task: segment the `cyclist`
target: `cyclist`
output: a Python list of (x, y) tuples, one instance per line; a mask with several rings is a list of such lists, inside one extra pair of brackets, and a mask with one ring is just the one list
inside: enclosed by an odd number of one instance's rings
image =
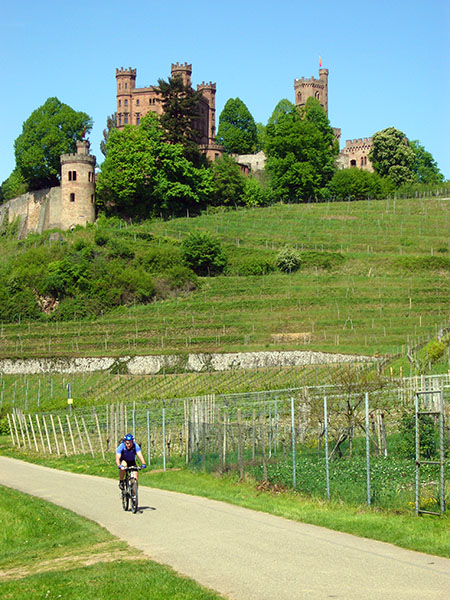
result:
[[(120, 489), (124, 489), (124, 481), (126, 472), (125, 467), (136, 466), (136, 454), (141, 462), (142, 469), (146, 468), (145, 460), (140, 447), (136, 442), (132, 434), (128, 433), (124, 438), (117, 448), (115, 458), (117, 467), (119, 468), (119, 485)], [(137, 480), (138, 473), (136, 470), (133, 475)]]

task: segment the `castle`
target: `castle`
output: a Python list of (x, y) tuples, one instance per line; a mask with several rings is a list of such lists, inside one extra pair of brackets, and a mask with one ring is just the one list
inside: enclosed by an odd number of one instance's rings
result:
[[(95, 221), (95, 172), (96, 158), (89, 153), (89, 141), (83, 140), (77, 142), (77, 152), (73, 154), (62, 154), (61, 159), (61, 186), (26, 193), (0, 206), (0, 226), (20, 219), (19, 237), (24, 237), (31, 232), (40, 233), (45, 230), (56, 228), (67, 230), (79, 225), (84, 226)], [(116, 69), (117, 128), (121, 129), (128, 124), (139, 125), (141, 118), (151, 110), (160, 116), (164, 109), (156, 86), (136, 88), (136, 69), (127, 68)], [(200, 135), (201, 149), (212, 162), (223, 153), (223, 147), (215, 143), (215, 105), (216, 83), (203, 83), (196, 86), (201, 95), (199, 110), (200, 116), (197, 125)], [(328, 69), (319, 68), (319, 79), (302, 77), (294, 80), (295, 105), (304, 106), (309, 97), (317, 98), (328, 116)], [(355, 167), (369, 171), (374, 171), (368, 156), (372, 146), (372, 137), (345, 141), (346, 145), (339, 155), (337, 162), (339, 168)], [(247, 172), (264, 170), (265, 154), (261, 152), (256, 155), (237, 156), (236, 159)], [(191, 86), (192, 65), (177, 63), (171, 65), (171, 77), (180, 77), (185, 85)], [(340, 129), (334, 128), (336, 139), (340, 139)]]
[(4, 222), (11, 223), (19, 219), (19, 230), (18, 237), (23, 239), (29, 232), (41, 233), (45, 230), (56, 228), (67, 230), (79, 225), (84, 226), (95, 221), (95, 173), (96, 157), (89, 153), (89, 143), (86, 139), (76, 142), (77, 152), (61, 155), (61, 179), (60, 186), (29, 192), (11, 200), (0, 206), (0, 227)]
[[(151, 86), (140, 88), (135, 87), (137, 70), (132, 68), (126, 69), (122, 68), (116, 70), (117, 129), (121, 129), (128, 124), (139, 125), (141, 118), (151, 111), (161, 116), (163, 110), (162, 102), (157, 86)], [(211, 82), (207, 83), (203, 82), (196, 87), (201, 96), (199, 107), (199, 118), (195, 125), (199, 132), (200, 141), (200, 148), (211, 161), (216, 160), (223, 152), (223, 148), (215, 142), (215, 104), (216, 84)], [(181, 64), (177, 62), (171, 65), (171, 78), (179, 77), (185, 86), (191, 86), (192, 65), (187, 63)]]

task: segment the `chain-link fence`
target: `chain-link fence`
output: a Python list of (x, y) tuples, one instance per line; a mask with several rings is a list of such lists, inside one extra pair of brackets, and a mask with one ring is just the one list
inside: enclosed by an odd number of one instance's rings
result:
[[(80, 409), (57, 413), (28, 413), (18, 410), (8, 414), (11, 444), (30, 452), (61, 455), (88, 453), (109, 459), (126, 431), (131, 431), (142, 446), (145, 458), (152, 468), (168, 469), (185, 465), (192, 469), (236, 474), (240, 478), (250, 477), (256, 479), (262, 488), (277, 491), (291, 488), (314, 497), (390, 508), (415, 507), (416, 474), (415, 453), (416, 449), (414, 399), (418, 387), (424, 392), (423, 398), (433, 405), (442, 392), (444, 409), (444, 468), (447, 482), (450, 476), (449, 452), (450, 446), (450, 388), (441, 377), (405, 381), (401, 388), (394, 382), (380, 389), (359, 389), (355, 384), (253, 393), (216, 396), (212, 395), (182, 400), (169, 400), (137, 405), (120, 402), (99, 408)], [(438, 461), (432, 460), (439, 456), (439, 415), (424, 415), (420, 424), (421, 438), (419, 442), (422, 456), (427, 459), (421, 468), (420, 505), (423, 510), (441, 505)]]

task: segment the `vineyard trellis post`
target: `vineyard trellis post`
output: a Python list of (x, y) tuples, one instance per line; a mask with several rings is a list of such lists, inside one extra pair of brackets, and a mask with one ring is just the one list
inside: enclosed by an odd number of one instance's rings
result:
[(69, 416), (70, 415), (66, 414), (66, 418), (68, 426), (68, 428), (70, 436), (74, 455), (76, 454), (76, 448), (73, 435), (72, 429), (70, 421)]
[(291, 424), (292, 458), (292, 469), (293, 485), (293, 489), (296, 490), (296, 460), (295, 437), (295, 424), (294, 403), (294, 399), (295, 398), (291, 397)]
[(49, 433), (48, 432), (47, 424), (45, 418), (45, 417), (43, 414), (42, 418), (44, 426), (46, 437), (47, 442), (49, 450), (49, 453), (52, 454), (52, 450)]
[(100, 448), (103, 460), (105, 460), (105, 456), (102, 438), (101, 431), (100, 427), (97, 413), (96, 412), (94, 413), (97, 429), (99, 438)]
[(371, 503), (371, 492), (370, 469), (370, 437), (369, 414), (369, 393), (365, 391), (365, 417), (366, 439), (366, 467), (367, 489), (367, 503), (370, 507)]
[(12, 445), (14, 446), (16, 445), (15, 443), (14, 434), (10, 417), (9, 412), (7, 415), (8, 425), (12, 441)]
[(326, 395), (323, 402), (324, 406), (324, 436), (325, 454), (326, 476), (326, 489), (327, 499), (330, 500), (330, 484), (329, 469), (328, 434), (328, 422), (327, 399)]
[(62, 440), (63, 442), (64, 452), (67, 457), (68, 455), (67, 448), (64, 433), (62, 424), (59, 414), (58, 416), (58, 421), (61, 433)]
[(38, 429), (42, 447), (44, 455), (46, 452), (46, 450), (42, 432), (39, 419), (37, 412), (35, 416)]
[(147, 439), (148, 465), (150, 468), (151, 462), (151, 445), (150, 424), (150, 414), (148, 410), (147, 410), (146, 414), (147, 432)]
[(80, 443), (80, 447), (83, 454), (85, 454), (85, 449), (83, 439), (82, 437), (80, 428), (77, 417), (78, 416), (74, 415), (75, 424), (77, 429), (77, 432), (79, 437)]
[(166, 445), (165, 440), (166, 442), (165, 433), (165, 407), (163, 407), (162, 410), (162, 442), (163, 462), (163, 470), (165, 473), (166, 469)]
[(60, 452), (57, 437), (56, 431), (54, 423), (53, 415), (51, 413), (50, 415), (50, 419), (54, 436), (55, 441), (55, 445), (58, 456), (60, 455)]

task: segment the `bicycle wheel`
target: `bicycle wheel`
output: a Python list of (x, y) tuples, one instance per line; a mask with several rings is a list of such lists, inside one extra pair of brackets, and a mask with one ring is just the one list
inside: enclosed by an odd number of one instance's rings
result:
[(128, 487), (125, 483), (125, 487), (122, 491), (122, 502), (123, 510), (126, 511), (128, 510), (129, 504), (129, 498)]
[(136, 480), (132, 481), (130, 486), (131, 490), (131, 508), (133, 513), (136, 513), (138, 509), (138, 484)]

